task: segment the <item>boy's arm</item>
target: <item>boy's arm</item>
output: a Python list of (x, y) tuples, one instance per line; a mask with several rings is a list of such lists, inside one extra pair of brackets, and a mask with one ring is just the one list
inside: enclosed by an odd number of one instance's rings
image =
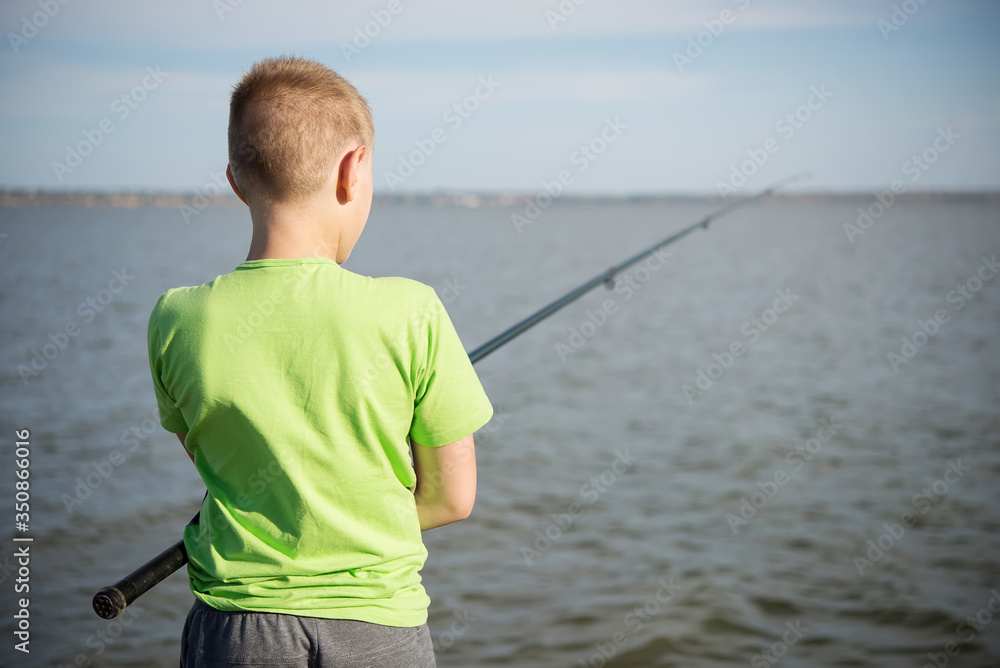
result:
[(474, 504), (476, 492), (476, 467), (473, 434), (450, 444), (438, 447), (423, 446), (410, 438), (417, 481), (415, 493), (417, 511), (421, 532), (465, 519), (470, 515)]
[(185, 452), (193, 463), (194, 461), (193, 453), (192, 453), (186, 448), (185, 443), (186, 433), (182, 434), (178, 433), (177, 436)]

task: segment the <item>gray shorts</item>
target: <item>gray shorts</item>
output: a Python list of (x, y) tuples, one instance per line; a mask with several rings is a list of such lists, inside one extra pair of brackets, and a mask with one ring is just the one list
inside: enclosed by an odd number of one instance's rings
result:
[(183, 631), (180, 667), (185, 668), (209, 668), (267, 666), (271, 668), (434, 668), (436, 664), (431, 638), (426, 624), (418, 627), (393, 627), (357, 621), (328, 619), (269, 613), (219, 611), (197, 599), (189, 612)]

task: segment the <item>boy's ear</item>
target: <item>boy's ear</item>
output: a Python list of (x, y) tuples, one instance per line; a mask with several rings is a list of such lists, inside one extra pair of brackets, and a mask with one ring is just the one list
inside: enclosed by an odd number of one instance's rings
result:
[(346, 153), (341, 160), (338, 168), (337, 191), (337, 199), (342, 205), (354, 200), (356, 196), (356, 189), (361, 173), (361, 165), (367, 153), (366, 145), (361, 145)]
[(248, 205), (247, 199), (240, 190), (235, 182), (233, 174), (232, 175), (231, 165), (227, 163), (226, 174), (227, 178), (232, 188), (235, 193), (244, 203)]

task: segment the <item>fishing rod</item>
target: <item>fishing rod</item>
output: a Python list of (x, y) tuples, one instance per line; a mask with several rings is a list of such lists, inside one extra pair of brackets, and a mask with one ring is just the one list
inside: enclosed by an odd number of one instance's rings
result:
[[(610, 288), (614, 286), (615, 276), (661, 249), (677, 241), (698, 229), (707, 229), (710, 222), (772, 194), (778, 189), (808, 176), (801, 173), (776, 182), (755, 195), (732, 202), (713, 212), (701, 220), (679, 231), (597, 275), (468, 353), (470, 361), (474, 364), (494, 351), (548, 317), (602, 284)], [(181, 540), (113, 585), (102, 588), (93, 598), (93, 608), (100, 617), (111, 620), (121, 614), (129, 604), (188, 563), (188, 557), (183, 540)], [(197, 524), (200, 516), (196, 515), (188, 525)]]
[(699, 228), (707, 229), (710, 222), (735, 210), (770, 195), (778, 189), (806, 177), (808, 173), (800, 173), (777, 182), (761, 192), (748, 198), (735, 201), (710, 214), (698, 222), (639, 252), (622, 262), (609, 268), (553, 302), (534, 313), (469, 353), (470, 360), (474, 363), (556, 312), (602, 284), (610, 288), (614, 286), (615, 276), (659, 250), (679, 240)]

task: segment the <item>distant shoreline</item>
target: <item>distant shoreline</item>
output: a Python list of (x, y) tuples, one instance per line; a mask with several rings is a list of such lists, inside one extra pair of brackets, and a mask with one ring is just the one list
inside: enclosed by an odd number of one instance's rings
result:
[[(244, 206), (235, 195), (208, 197), (194, 193), (84, 191), (51, 191), (27, 189), (0, 190), (0, 207), (7, 208), (31, 206), (67, 206), (117, 208), (162, 207), (190, 207), (197, 210), (208, 208), (234, 208)], [(390, 194), (374, 194), (375, 203), (427, 205), (436, 207), (451, 206), (470, 208), (523, 205), (536, 197), (538, 193), (467, 193), (440, 192), (434, 193)], [(558, 199), (567, 202), (649, 202), (688, 201), (721, 202), (721, 198), (715, 194), (676, 194), (594, 195), (564, 195)], [(928, 202), (953, 202), (1000, 203), (1000, 191), (916, 191), (898, 196), (899, 201)], [(787, 201), (826, 202), (861, 200), (866, 201), (875, 198), (875, 192), (837, 193), (804, 193), (798, 194), (778, 193), (773, 197)], [(753, 195), (756, 191), (748, 191), (747, 196)]]

